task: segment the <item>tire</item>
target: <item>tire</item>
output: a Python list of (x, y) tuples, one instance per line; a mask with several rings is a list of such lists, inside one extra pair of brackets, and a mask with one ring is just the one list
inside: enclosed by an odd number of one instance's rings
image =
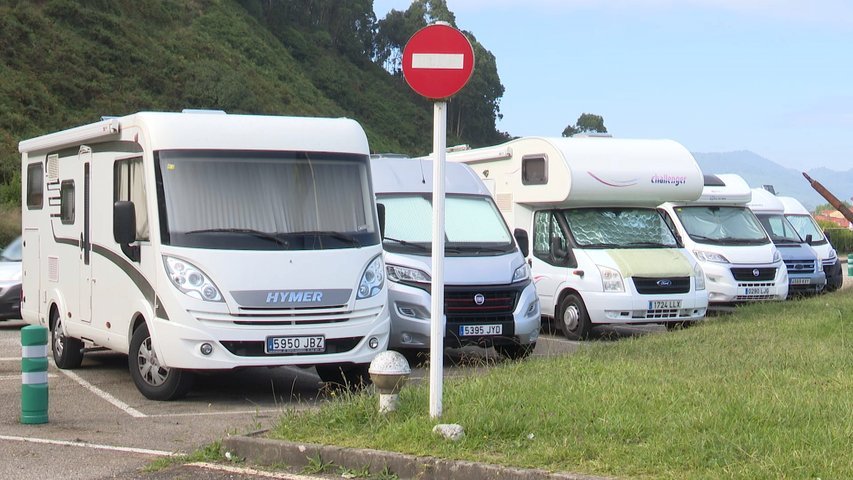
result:
[(536, 346), (536, 342), (524, 345), (519, 344), (501, 345), (495, 345), (494, 348), (500, 354), (510, 360), (521, 360), (527, 357), (532, 353)]
[(130, 344), (128, 359), (130, 374), (138, 390), (147, 398), (153, 400), (167, 401), (182, 398), (188, 393), (192, 385), (193, 377), (192, 373), (181, 369), (164, 367), (160, 364), (152, 345), (152, 341), (147, 326), (143, 324), (134, 331)]
[(317, 373), (321, 380), (333, 389), (343, 389), (351, 391), (357, 391), (371, 384), (368, 370), (370, 364), (327, 364), (323, 365), (316, 365)]
[(84, 346), (82, 341), (78, 339), (66, 336), (64, 332), (62, 318), (57, 309), (54, 309), (51, 314), (50, 323), (52, 356), (57, 367), (61, 369), (74, 369), (80, 367), (83, 359), (83, 350)]
[(575, 293), (570, 293), (564, 297), (559, 306), (559, 316), (555, 321), (565, 337), (570, 340), (583, 340), (588, 338), (592, 327), (590, 319), (583, 301), (579, 295)]

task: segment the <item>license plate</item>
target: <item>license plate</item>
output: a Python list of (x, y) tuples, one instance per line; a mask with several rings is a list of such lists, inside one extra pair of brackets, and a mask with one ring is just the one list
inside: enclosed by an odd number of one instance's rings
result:
[(314, 336), (285, 336), (267, 337), (265, 347), (265, 353), (269, 354), (292, 353), (320, 353), (325, 351), (325, 338), (321, 334)]
[(770, 287), (744, 287), (743, 290), (743, 295), (751, 296), (758, 295), (770, 295)]
[(502, 335), (502, 324), (492, 324), (490, 325), (460, 325), (459, 330), (459, 336), (483, 336)]
[(679, 309), (681, 306), (681, 300), (656, 300), (654, 301), (649, 301), (649, 306), (648, 310), (656, 310), (675, 309)]
[(788, 282), (792, 285), (801, 285), (808, 284), (810, 283), (810, 279), (806, 278), (789, 278), (790, 282)]

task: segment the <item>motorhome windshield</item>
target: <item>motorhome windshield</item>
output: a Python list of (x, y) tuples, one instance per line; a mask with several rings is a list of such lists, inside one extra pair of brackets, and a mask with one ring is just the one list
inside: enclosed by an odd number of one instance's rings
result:
[(678, 246), (676, 239), (657, 210), (646, 208), (580, 208), (561, 210), (570, 229), (575, 242), (579, 247), (590, 248), (673, 248)]
[(217, 249), (267, 250), (310, 250), (352, 248), (379, 244), (379, 234), (374, 221), (375, 213), (371, 192), (367, 156), (325, 153), (181, 150), (156, 152), (157, 195), (160, 212), (161, 239), (163, 244), (178, 246)]
[(803, 242), (799, 235), (793, 227), (782, 214), (756, 214), (762, 225), (770, 236), (771, 240), (776, 244), (798, 244)]
[(805, 239), (808, 235), (812, 235), (812, 245), (821, 245), (827, 242), (822, 230), (815, 222), (813, 218), (809, 215), (797, 214), (786, 214), (785, 216), (792, 225), (797, 231), (801, 238)]
[[(447, 194), (445, 201), (445, 255), (450, 256), (476, 256), (501, 255), (514, 251), (515, 247), (510, 234), (491, 198), (482, 196)], [(378, 202), (385, 206), (385, 236), (383, 245), (386, 250), (397, 253), (406, 253), (420, 255), (431, 255), (432, 229), (432, 208), (431, 194), (386, 194), (378, 196)]]
[(763, 228), (753, 213), (747, 207), (733, 206), (685, 206), (675, 208), (675, 212), (679, 218), (684, 228), (692, 240), (699, 243), (725, 245), (757, 245), (771, 243)]

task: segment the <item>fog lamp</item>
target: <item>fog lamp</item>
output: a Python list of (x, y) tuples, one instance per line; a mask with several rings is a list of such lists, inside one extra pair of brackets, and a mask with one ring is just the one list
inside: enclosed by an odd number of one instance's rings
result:
[(200, 352), (204, 355), (209, 355), (211, 354), (213, 350), (213, 346), (209, 343), (202, 343), (200, 347)]

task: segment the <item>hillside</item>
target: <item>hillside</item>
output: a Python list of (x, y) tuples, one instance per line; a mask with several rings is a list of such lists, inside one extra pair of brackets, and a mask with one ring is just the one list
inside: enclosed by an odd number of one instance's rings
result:
[[(99, 120), (103, 115), (121, 115), (148, 110), (178, 111), (185, 108), (221, 109), (233, 113), (322, 116), (345, 116), (358, 120), (366, 130), (372, 151), (423, 154), (431, 149), (432, 107), (413, 93), (399, 75), (392, 75), (371, 60), (370, 52), (360, 50), (360, 43), (348, 37), (376, 31), (371, 1), (338, 2), (334, 0), (282, 0), (274, 3), (254, 0), (205, 0), (95, 1), (49, 0), (37, 2), (0, 2), (0, 202), (19, 203), (17, 143), (22, 139)], [(450, 137), (448, 143), (471, 143), (471, 139)], [(351, 16), (365, 20), (360, 27), (352, 26)]]
[[(795, 197), (810, 209), (828, 202), (814, 190), (802, 175), (801, 171), (784, 167), (750, 151), (734, 151), (736, 152), (694, 153), (693, 154), (704, 173), (735, 173), (741, 175), (751, 187), (760, 187), (764, 185), (773, 185), (778, 194)], [(810, 176), (821, 183), (841, 200), (849, 200), (853, 192), (853, 170), (842, 172), (835, 171), (823, 168), (806, 171)]]

